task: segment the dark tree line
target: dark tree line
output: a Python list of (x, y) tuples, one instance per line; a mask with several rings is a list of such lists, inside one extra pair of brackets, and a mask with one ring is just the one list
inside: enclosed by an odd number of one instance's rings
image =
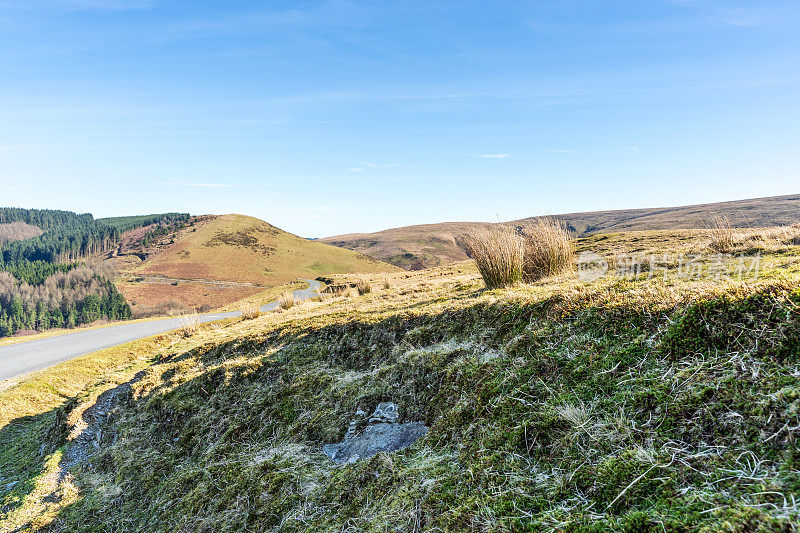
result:
[(83, 220), (94, 221), (91, 214), (85, 214), (79, 215), (73, 212), (57, 210), (48, 210), (13, 208), (0, 208), (0, 224), (16, 222), (23, 222), (40, 228), (45, 231), (51, 228), (77, 220)]
[[(165, 224), (185, 223), (190, 215), (175, 213), (95, 220), (91, 214), (78, 214), (66, 211), (11, 208), (0, 208), (0, 225), (5, 225), (13, 235), (24, 238), (0, 244), (0, 337), (10, 335), (20, 330), (44, 330), (54, 328), (73, 327), (103, 318), (113, 320), (130, 318), (131, 311), (123, 296), (119, 293), (107, 273), (100, 269), (76, 264), (82, 258), (114, 249), (119, 243), (122, 232), (158, 222)], [(23, 224), (39, 228), (43, 233), (31, 232), (27, 239), (19, 231)]]
[(0, 272), (0, 337), (10, 335), (20, 330), (44, 330), (54, 328), (69, 328), (88, 323), (104, 318), (111, 320), (128, 319), (132, 313), (126, 301), (106, 275), (102, 271), (84, 266), (78, 266), (66, 272), (58, 271), (48, 277), (40, 285), (32, 285), (18, 280), (8, 272)]
[(16, 278), (17, 281), (26, 283), (32, 285), (42, 285), (46, 279), (57, 272), (61, 272), (66, 273), (80, 265), (76, 263), (69, 263), (63, 264), (40, 261), (22, 261), (17, 263), (9, 263), (0, 265), (0, 270), (6, 271)]
[(172, 235), (174, 240), (175, 233), (189, 224), (187, 220), (165, 220), (156, 224), (149, 230), (145, 233), (140, 242), (145, 246), (157, 241), (161, 241), (162, 237), (169, 235)]
[(176, 213), (110, 218), (95, 220), (91, 214), (79, 214), (61, 211), (12, 208), (0, 208), (0, 224), (23, 222), (40, 228), (45, 232), (41, 235), (4, 244), (0, 248), (0, 266), (4, 263), (17, 263), (23, 261), (74, 262), (86, 256), (106, 252), (117, 246), (122, 232), (156, 223), (173, 225), (177, 222), (184, 222), (190, 218), (188, 214)]
[(171, 224), (188, 221), (191, 216), (187, 213), (165, 213), (161, 214), (145, 215), (105, 218), (98, 219), (98, 222), (115, 227), (121, 232), (123, 232), (157, 223), (166, 224)]
[(117, 228), (97, 222), (90, 213), (80, 215), (63, 211), (37, 210), (30, 210), (14, 208), (2, 208), (0, 212), (0, 223), (21, 222), (37, 226), (45, 231), (41, 235), (4, 244), (0, 249), (2, 253), (0, 259), (0, 263), (17, 263), (24, 261), (73, 262), (88, 255), (106, 251), (114, 247), (119, 241), (120, 232)]

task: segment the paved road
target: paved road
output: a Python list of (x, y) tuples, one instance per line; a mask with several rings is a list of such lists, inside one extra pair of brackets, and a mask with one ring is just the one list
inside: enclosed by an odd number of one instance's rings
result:
[[(135, 340), (177, 329), (183, 325), (184, 319), (178, 317), (137, 323), (126, 323), (90, 330), (86, 330), (0, 347), (0, 382), (51, 366), (57, 363), (82, 355)], [(294, 298), (298, 301), (315, 297), (321, 286), (319, 281), (303, 279), (310, 284), (308, 289), (294, 290)], [(211, 313), (198, 315), (198, 323), (205, 323), (241, 315), (241, 311), (221, 313)], [(261, 307), (262, 312), (274, 311), (278, 307), (277, 300)]]

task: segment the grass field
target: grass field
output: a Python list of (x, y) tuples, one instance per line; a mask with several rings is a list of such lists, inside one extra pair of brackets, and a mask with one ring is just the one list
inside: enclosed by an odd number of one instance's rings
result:
[[(366, 294), (325, 298), (251, 320), (204, 326), (192, 336), (166, 335), (67, 362), (0, 394), (4, 411), (0, 420), (0, 528), (28, 530), (47, 524), (51, 531), (138, 530), (193, 531), (283, 530), (288, 531), (793, 531), (798, 527), (800, 471), (796, 442), (800, 424), (800, 244), (793, 230), (737, 233), (732, 254), (716, 254), (706, 232), (655, 232), (591, 237), (577, 241), (578, 252), (594, 253), (608, 265), (608, 273), (588, 282), (575, 273), (488, 291), (472, 263), (464, 262), (425, 271), (333, 276), (332, 284), (368, 282), (372, 289)], [(321, 453), (322, 444), (340, 441), (358, 409), (369, 412), (384, 400), (397, 402), (403, 420), (424, 421), (430, 433), (409, 449), (340, 467)], [(110, 390), (117, 391), (114, 406), (100, 417), (94, 404)], [(87, 458), (63, 475), (60, 464), (81, 448)], [(91, 444), (79, 432), (88, 424), (94, 431)]]
[[(759, 228), (800, 223), (800, 195), (784, 196), (689, 206), (561, 214), (556, 217), (564, 221), (577, 235), (583, 237), (597, 234), (642, 231), (709, 228), (712, 217), (716, 214), (727, 217), (735, 227), (750, 228)], [(368, 234), (352, 234), (323, 238), (323, 242), (359, 252), (407, 269), (430, 267), (468, 259), (459, 241), (460, 236), (492, 226), (488, 223), (468, 222), (448, 222), (395, 228)], [(524, 230), (535, 226), (538, 219), (534, 217), (507, 222)]]

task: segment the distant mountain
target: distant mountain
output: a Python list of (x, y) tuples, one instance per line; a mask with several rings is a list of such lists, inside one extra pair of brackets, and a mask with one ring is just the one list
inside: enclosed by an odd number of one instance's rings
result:
[[(726, 215), (736, 227), (762, 227), (788, 225), (800, 222), (800, 194), (783, 196), (676, 207), (571, 213), (554, 216), (562, 220), (580, 236), (602, 233), (668, 229), (698, 229), (707, 227), (710, 217), (714, 214)], [(490, 227), (495, 224), (476, 222), (447, 222), (395, 228), (373, 233), (349, 234), (324, 238), (319, 241), (359, 252), (401, 267), (413, 270), (466, 259), (466, 253), (457, 245), (457, 237), (477, 228)], [(508, 222), (524, 230), (540, 217), (531, 217)]]

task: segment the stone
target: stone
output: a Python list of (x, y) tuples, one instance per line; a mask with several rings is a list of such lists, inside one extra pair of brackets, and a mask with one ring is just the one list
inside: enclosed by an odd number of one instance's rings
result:
[(361, 459), (367, 459), (379, 453), (396, 451), (406, 448), (428, 433), (428, 429), (423, 422), (398, 423), (399, 412), (396, 404), (389, 402), (379, 404), (369, 420), (369, 424), (360, 435), (356, 435), (356, 420), (351, 422), (344, 440), (340, 443), (323, 445), (323, 452), (337, 464), (351, 464)]
[(385, 402), (378, 405), (369, 420), (369, 424), (382, 422), (389, 423), (393, 423), (398, 421), (399, 413), (397, 405), (392, 402)]

